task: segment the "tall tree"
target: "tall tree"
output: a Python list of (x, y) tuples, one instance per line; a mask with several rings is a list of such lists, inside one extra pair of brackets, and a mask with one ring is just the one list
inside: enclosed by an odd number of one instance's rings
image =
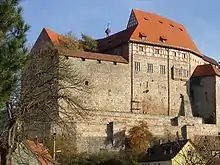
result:
[(5, 105), (5, 103), (9, 101), (15, 89), (20, 75), (19, 74), (25, 63), (26, 57), (27, 49), (25, 45), (26, 41), (26, 34), (30, 27), (24, 22), (22, 15), (23, 10), (20, 4), (20, 0), (1, 0), (0, 3), (0, 109)]

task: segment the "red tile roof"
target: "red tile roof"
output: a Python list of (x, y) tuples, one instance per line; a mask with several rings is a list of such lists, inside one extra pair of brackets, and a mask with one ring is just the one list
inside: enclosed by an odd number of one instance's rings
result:
[(27, 142), (27, 146), (29, 147), (32, 152), (36, 157), (41, 164), (42, 165), (48, 165), (53, 164), (53, 160), (50, 154), (49, 155), (49, 151), (43, 146), (43, 144), (36, 141), (34, 141), (28, 140)]
[[(124, 57), (118, 55), (114, 55), (98, 53), (84, 52), (85, 51), (79, 52), (72, 51), (66, 50), (65, 49), (66, 56), (80, 58), (90, 59), (95, 60), (107, 61), (123, 63), (128, 63), (128, 61), (123, 58)], [(55, 32), (53, 32), (53, 31), (46, 28), (42, 29), (45, 30), (45, 31), (49, 38), (52, 42), (52, 43), (56, 44), (59, 40), (59, 39), (63, 37), (62, 35), (58, 34)]]
[(200, 77), (215, 76), (220, 76), (220, 70), (213, 65), (211, 64), (206, 64), (204, 65), (198, 65), (194, 71), (192, 75), (192, 77)]
[[(157, 44), (161, 45), (162, 44), (167, 46), (181, 49), (190, 50), (197, 54), (197, 55), (202, 56), (199, 50), (187, 32), (184, 26), (178, 23), (168, 19), (159, 15), (134, 9), (132, 11), (138, 23), (138, 24), (132, 27), (126, 29), (111, 36), (101, 39), (98, 40), (101, 50), (101, 51), (112, 48), (114, 46), (120, 45), (120, 39), (124, 42), (128, 42), (132, 40), (135, 41), (143, 42), (144, 41), (140, 38), (140, 34), (144, 34), (146, 37), (146, 43)], [(161, 38), (162, 38), (166, 39), (166, 43), (161, 42)], [(108, 42), (111, 41), (111, 43)]]
[[(141, 40), (140, 36), (139, 38), (139, 33), (145, 33), (147, 37), (147, 41), (149, 41), (155, 43), (161, 43), (160, 38), (162, 36), (167, 38), (166, 44), (173, 46), (189, 49), (190, 49), (198, 53), (200, 53), (199, 49), (197, 47), (186, 30), (184, 26), (178, 23), (168, 19), (159, 15), (134, 9), (132, 11), (137, 19), (138, 23), (137, 27), (131, 37), (131, 39), (136, 40)], [(146, 18), (148, 19), (146, 21), (145, 17)]]
[(52, 42), (57, 42), (61, 36), (62, 35), (60, 35), (53, 31), (47, 28), (42, 29), (45, 31)]
[(116, 62), (123, 63), (128, 63), (127, 59), (126, 61), (122, 56), (116, 55), (112, 55), (99, 53), (83, 52), (85, 51), (80, 52), (76, 52), (68, 51), (66, 55), (70, 57), (80, 58), (89, 59), (95, 60), (106, 61)]
[(97, 40), (98, 42), (99, 51), (103, 51), (108, 50), (115, 47), (120, 45), (124, 43), (128, 43), (129, 39), (130, 41), (131, 36), (133, 33), (136, 27), (137, 26), (132, 26), (134, 27), (131, 27), (119, 32), (105, 38), (99, 39)]

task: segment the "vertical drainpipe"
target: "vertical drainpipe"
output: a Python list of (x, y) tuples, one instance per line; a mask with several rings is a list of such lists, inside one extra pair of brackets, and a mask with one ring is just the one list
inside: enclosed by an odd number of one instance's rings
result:
[(166, 48), (167, 52), (168, 52), (167, 59), (167, 80), (168, 90), (167, 88), (168, 92), (167, 90), (168, 96), (168, 117), (170, 114), (170, 59), (169, 55), (170, 57), (169, 53), (170, 55), (169, 51), (170, 52), (169, 48)]
[(132, 112), (133, 107), (133, 103), (132, 105), (133, 101), (133, 43), (131, 42), (129, 42), (129, 52), (130, 50), (130, 44), (131, 46), (131, 51), (130, 56), (131, 62), (130, 60), (131, 66), (131, 94), (130, 107), (131, 109), (130, 110), (132, 114), (133, 110)]
[(187, 91), (190, 99), (191, 99), (190, 92), (191, 84), (190, 80), (191, 76), (191, 55), (190, 53), (188, 59), (189, 65), (188, 78), (189, 78), (188, 81), (188, 85), (187, 90), (189, 91)]

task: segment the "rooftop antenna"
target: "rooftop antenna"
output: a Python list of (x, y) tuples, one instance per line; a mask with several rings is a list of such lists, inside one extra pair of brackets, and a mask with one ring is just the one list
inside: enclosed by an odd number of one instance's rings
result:
[(110, 23), (107, 24), (107, 29), (105, 31), (107, 37), (110, 35), (111, 31), (109, 27)]

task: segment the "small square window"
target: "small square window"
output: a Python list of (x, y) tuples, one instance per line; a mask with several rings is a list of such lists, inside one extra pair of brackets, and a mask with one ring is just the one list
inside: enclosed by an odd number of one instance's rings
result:
[(165, 74), (166, 73), (166, 69), (165, 71), (166, 68), (165, 65), (160, 65), (160, 74)]
[(143, 52), (144, 51), (144, 47), (143, 46), (139, 46), (139, 51)]
[(186, 59), (186, 54), (185, 53), (182, 54), (184, 59), (185, 57)]
[(136, 62), (134, 63), (135, 65), (135, 71), (140, 71), (140, 62)]
[(141, 38), (142, 40), (146, 40), (146, 36), (142, 36)]
[(148, 63), (147, 66), (147, 72), (149, 73), (153, 73), (153, 64)]
[(158, 54), (159, 54), (159, 49), (155, 49), (155, 53)]

